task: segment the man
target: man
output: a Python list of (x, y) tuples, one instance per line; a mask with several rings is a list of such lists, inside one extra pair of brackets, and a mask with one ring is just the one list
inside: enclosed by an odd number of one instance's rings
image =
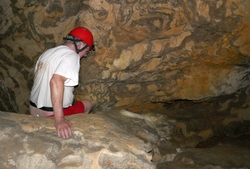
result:
[(46, 51), (40, 56), (36, 64), (34, 72), (34, 83), (31, 91), (30, 100), (30, 114), (36, 117), (49, 117), (54, 116), (54, 123), (59, 137), (68, 138), (73, 134), (71, 129), (73, 125), (63, 117), (74, 114), (83, 113), (89, 113), (92, 108), (92, 103), (88, 100), (84, 100), (73, 103), (74, 99), (74, 87), (78, 85), (79, 77), (80, 63), (80, 59), (87, 56), (88, 50), (94, 50), (93, 41), (93, 36), (91, 32), (86, 28), (82, 27), (77, 27), (70, 32), (64, 40), (64, 44), (53, 48)]

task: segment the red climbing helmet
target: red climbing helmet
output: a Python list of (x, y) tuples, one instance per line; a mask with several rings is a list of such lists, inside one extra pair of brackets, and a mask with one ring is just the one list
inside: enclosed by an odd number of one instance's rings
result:
[(77, 27), (75, 28), (68, 34), (75, 37), (83, 41), (89, 46), (90, 50), (92, 49), (93, 45), (93, 36), (92, 34), (87, 28), (83, 27)]

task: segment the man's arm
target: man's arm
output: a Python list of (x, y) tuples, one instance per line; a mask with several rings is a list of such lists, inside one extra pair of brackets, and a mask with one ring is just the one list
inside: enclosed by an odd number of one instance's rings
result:
[(54, 114), (54, 118), (56, 130), (57, 130), (57, 134), (60, 138), (61, 135), (63, 138), (67, 138), (71, 136), (72, 134), (72, 132), (71, 127), (73, 126), (69, 121), (64, 118), (63, 107), (63, 103), (64, 87), (64, 83), (67, 79), (63, 76), (56, 74), (54, 74), (51, 79), (50, 82), (51, 97)]

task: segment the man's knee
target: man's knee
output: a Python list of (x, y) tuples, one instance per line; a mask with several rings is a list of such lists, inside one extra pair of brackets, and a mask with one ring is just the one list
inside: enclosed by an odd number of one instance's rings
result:
[(91, 111), (92, 107), (92, 103), (88, 100), (82, 100), (82, 102), (84, 105), (84, 113), (89, 113)]

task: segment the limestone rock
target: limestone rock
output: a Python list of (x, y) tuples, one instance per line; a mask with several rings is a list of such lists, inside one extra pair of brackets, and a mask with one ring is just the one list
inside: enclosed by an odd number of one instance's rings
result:
[(65, 140), (56, 136), (52, 118), (36, 118), (29, 115), (20, 115), (11, 113), (1, 112), (0, 121), (0, 149), (1, 153), (0, 158), (0, 168), (5, 169), (10, 168), (27, 169), (34, 168), (38, 169), (71, 168), (85, 169), (112, 168), (122, 169), (127, 168), (144, 168), (151, 169), (155, 168), (155, 164), (151, 162), (152, 154), (146, 151), (152, 149), (151, 145), (127, 132), (113, 121), (113, 123), (101, 114), (80, 115), (72, 116), (68, 118), (74, 125), (73, 129), (74, 133), (72, 137), (66, 140)]
[[(219, 168), (223, 169), (250, 168), (249, 133), (249, 121), (240, 122), (241, 117), (230, 116), (223, 111), (218, 113), (218, 118), (211, 116), (213, 109), (209, 108), (209, 104), (202, 104), (194, 107), (184, 102), (175, 105), (163, 112), (159, 113), (138, 114), (125, 110), (114, 109), (107, 112), (97, 112), (94, 114), (87, 114), (75, 115), (67, 117), (74, 125), (72, 137), (67, 140), (57, 137), (53, 123), (53, 118), (38, 118), (28, 115), (24, 115), (7, 112), (0, 112), (0, 169), (16, 168), (21, 169), (28, 169), (32, 168), (36, 169), (73, 168), (82, 169), (115, 168), (119, 169), (130, 168), (146, 169), (155, 168), (159, 169), (169, 168), (173, 169), (186, 168)], [(224, 130), (229, 137), (222, 136), (212, 137), (219, 133), (222, 128), (226, 128)], [(186, 108), (184, 112), (183, 106)]]
[(239, 1), (235, 0), (203, 1), (199, 0), (185, 1), (112, 1), (105, 0), (77, 1), (62, 0), (58, 1), (30, 1), (26, 0), (16, 1), (1, 0), (0, 5), (1, 26), (0, 31), (1, 44), (0, 49), (0, 94), (0, 110), (23, 113), (28, 113), (29, 95), (32, 84), (33, 70), (36, 60), (43, 51), (49, 48), (62, 43), (62, 39), (74, 26), (86, 26), (93, 32), (97, 51), (90, 54), (89, 58), (82, 60), (79, 88), (75, 91), (78, 99), (87, 98), (91, 100), (95, 106), (105, 109), (112, 107), (127, 107), (136, 106), (146, 103), (160, 103), (183, 99), (198, 101), (208, 100), (212, 98), (233, 93), (248, 86), (250, 82), (249, 46), (250, 42), (249, 33), (250, 4), (248, 0)]

